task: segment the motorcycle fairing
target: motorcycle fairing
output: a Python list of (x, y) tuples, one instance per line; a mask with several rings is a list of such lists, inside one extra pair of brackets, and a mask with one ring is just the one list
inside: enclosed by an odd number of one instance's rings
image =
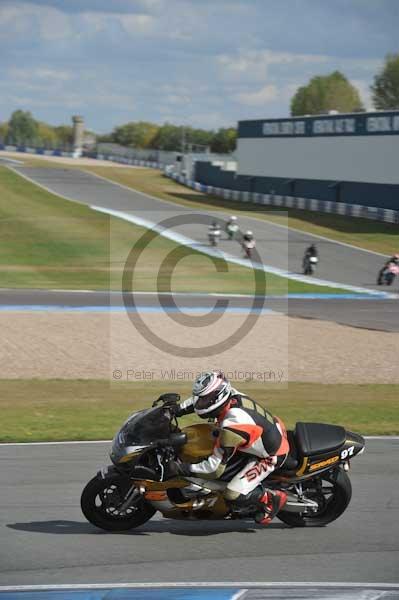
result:
[(185, 462), (196, 463), (209, 457), (213, 452), (215, 441), (218, 431), (214, 424), (207, 423), (200, 423), (185, 427), (181, 430), (187, 435), (187, 441), (178, 454), (180, 459)]
[(133, 459), (135, 454), (128, 449), (132, 447), (136, 448), (140, 446), (144, 448), (152, 443), (154, 439), (161, 438), (167, 438), (170, 434), (170, 420), (161, 407), (157, 407), (139, 411), (130, 415), (113, 440), (111, 452), (111, 459), (114, 464), (120, 463), (120, 459), (126, 456), (130, 453)]
[(341, 463), (348, 463), (351, 458), (364, 451), (365, 442), (363, 437), (352, 432), (343, 430), (345, 435), (342, 444), (333, 449), (304, 456), (299, 452), (300, 465), (295, 474), (298, 477), (312, 476), (317, 473), (330, 469)]

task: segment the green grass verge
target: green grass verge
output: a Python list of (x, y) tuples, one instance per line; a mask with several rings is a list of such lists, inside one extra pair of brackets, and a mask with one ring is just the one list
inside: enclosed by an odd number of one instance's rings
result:
[(84, 167), (89, 171), (151, 195), (183, 205), (195, 208), (209, 208), (223, 210), (229, 209), (233, 214), (250, 216), (284, 225), (306, 232), (327, 237), (339, 241), (351, 244), (362, 248), (389, 255), (399, 251), (399, 229), (397, 225), (369, 220), (302, 210), (277, 208), (245, 204), (235, 201), (224, 200), (214, 196), (206, 195), (181, 185), (167, 178), (159, 171), (147, 169), (123, 169), (116, 167)]
[[(160, 393), (173, 390), (181, 393), (182, 397), (189, 395), (190, 387), (188, 383), (161, 382), (119, 383), (111, 385), (108, 381), (87, 380), (0, 380), (0, 404), (2, 419), (0, 442), (15, 442), (111, 439), (117, 430), (130, 413), (148, 406)], [(378, 384), (366, 385), (345, 384), (335, 385), (325, 385), (305, 383), (291, 383), (287, 386), (266, 385), (250, 382), (237, 386), (276, 413), (291, 427), (299, 420), (339, 424), (363, 434), (399, 434), (399, 406), (397, 400), (399, 393), (399, 385)]]
[[(61, 199), (24, 179), (5, 167), (0, 168), (0, 287), (32, 288), (91, 289), (121, 289), (121, 279), (126, 258), (131, 248), (145, 233), (145, 229), (91, 210), (87, 206)], [(226, 273), (217, 272), (214, 265), (205, 254), (195, 252), (188, 257), (180, 260), (173, 272), (172, 291), (243, 293), (254, 293), (254, 275), (251, 269), (230, 264)], [(156, 291), (159, 266), (172, 250), (178, 245), (158, 235), (145, 249), (135, 269), (133, 286), (135, 290)], [(311, 285), (267, 274), (267, 294), (284, 294), (288, 292), (331, 292), (331, 288)], [(159, 282), (162, 289), (166, 289), (168, 275), (164, 272)], [(153, 177), (153, 172), (149, 170), (139, 170), (144, 175)], [(144, 248), (141, 241), (138, 248)]]

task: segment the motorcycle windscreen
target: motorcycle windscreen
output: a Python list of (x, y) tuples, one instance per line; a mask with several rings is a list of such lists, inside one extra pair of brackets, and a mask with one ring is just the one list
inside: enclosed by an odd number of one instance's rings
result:
[(163, 408), (151, 408), (135, 413), (128, 418), (114, 438), (110, 455), (113, 462), (118, 463), (122, 456), (126, 455), (125, 447), (145, 447), (158, 439), (169, 437), (170, 431), (170, 419), (165, 414)]
[(161, 408), (151, 408), (139, 412), (132, 415), (125, 423), (118, 434), (122, 434), (124, 444), (131, 446), (148, 444), (162, 438), (168, 437), (170, 433), (170, 419), (165, 415), (165, 411)]

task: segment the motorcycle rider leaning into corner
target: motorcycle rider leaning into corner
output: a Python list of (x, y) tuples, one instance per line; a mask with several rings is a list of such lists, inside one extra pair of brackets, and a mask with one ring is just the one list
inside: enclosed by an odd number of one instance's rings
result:
[[(268, 526), (274, 517), (284, 506), (287, 500), (287, 494), (280, 490), (266, 490), (260, 483), (286, 460), (289, 449), (286, 428), (281, 420), (270, 413), (247, 396), (234, 389), (221, 371), (212, 371), (201, 374), (194, 382), (192, 397), (178, 404), (171, 403), (170, 408), (173, 414), (178, 417), (195, 412), (202, 419), (215, 419), (219, 433), (215, 440), (213, 454), (201, 462), (192, 464), (174, 461), (169, 464), (169, 477), (178, 475), (217, 479), (222, 476), (228, 464), (234, 458), (247, 458), (244, 466), (228, 483), (224, 493), (225, 499), (233, 510), (256, 507), (255, 522)], [(170, 395), (164, 393), (165, 400)]]
[(394, 264), (399, 266), (399, 253), (395, 254), (387, 261), (386, 262), (383, 268), (385, 268), (389, 266), (390, 264)]
[(318, 258), (318, 251), (316, 246), (313, 242), (309, 247), (306, 248), (303, 259), (303, 265), (305, 266), (306, 261), (311, 257), (315, 257)]

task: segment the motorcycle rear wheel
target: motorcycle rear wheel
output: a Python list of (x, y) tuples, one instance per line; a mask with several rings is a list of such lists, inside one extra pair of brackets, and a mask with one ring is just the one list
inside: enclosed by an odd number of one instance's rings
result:
[(346, 509), (351, 499), (352, 491), (351, 481), (345, 471), (339, 468), (338, 472), (329, 472), (323, 473), (313, 481), (320, 483), (322, 488), (327, 483), (326, 491), (313, 494), (306, 494), (306, 496), (312, 499), (318, 500), (321, 506), (319, 510), (315, 513), (295, 513), (280, 511), (276, 516), (283, 522), (293, 527), (322, 527), (336, 520)]
[(131, 506), (123, 512), (118, 511), (118, 504), (121, 505), (126, 494), (131, 488), (131, 482), (119, 475), (112, 475), (104, 479), (97, 476), (90, 480), (82, 492), (81, 501), (81, 508), (84, 515), (89, 522), (102, 529), (109, 531), (124, 531), (132, 529), (141, 525), (148, 521), (154, 515), (156, 511), (152, 506), (141, 497)]

